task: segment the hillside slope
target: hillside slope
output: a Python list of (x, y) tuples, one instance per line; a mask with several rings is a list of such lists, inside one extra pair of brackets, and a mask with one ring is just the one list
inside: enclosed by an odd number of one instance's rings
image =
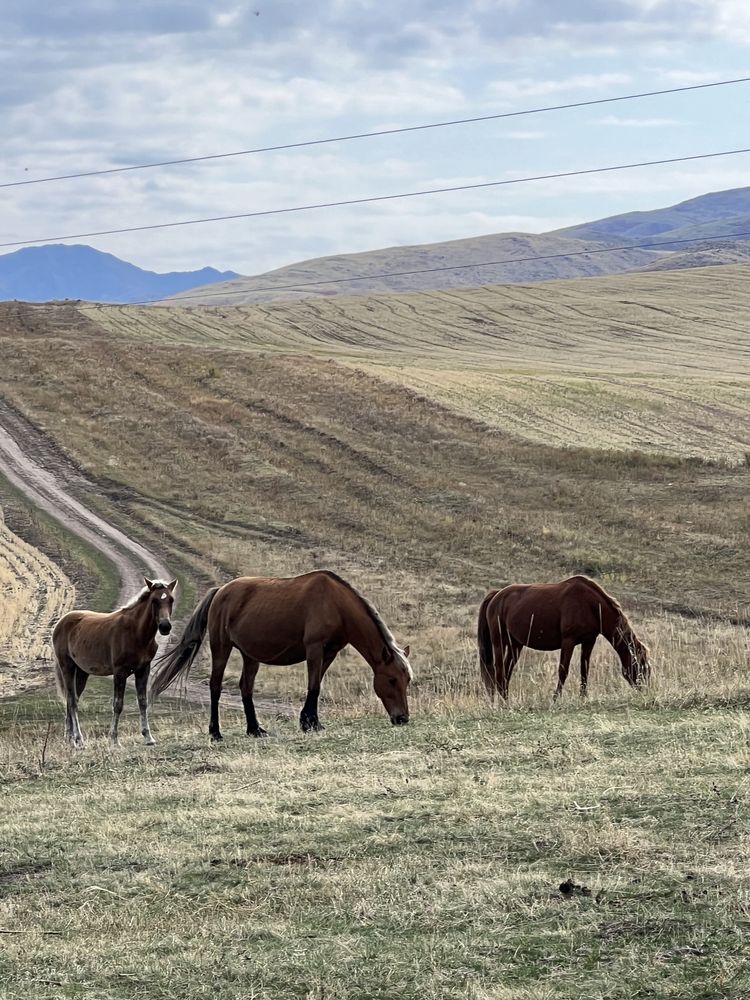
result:
[[(509, 233), (439, 243), (381, 249), (363, 253), (318, 258), (287, 266), (273, 271), (173, 297), (171, 304), (246, 304), (305, 298), (324, 298), (342, 295), (366, 295), (393, 292), (447, 289), (605, 275), (643, 268), (660, 258), (652, 251), (637, 250), (596, 253), (604, 244), (573, 239), (564, 236)], [(363, 276), (405, 271), (411, 273), (369, 278)], [(300, 288), (286, 286), (311, 283), (316, 283)], [(478, 266), (486, 261), (495, 262), (488, 266)]]
[(662, 209), (631, 212), (555, 231), (556, 235), (574, 238), (608, 241), (613, 243), (636, 242), (653, 238), (695, 239), (728, 233), (744, 233), (745, 240), (750, 232), (750, 187), (709, 193)]
[[(666, 208), (642, 212), (632, 212), (544, 234), (507, 233), (439, 243), (380, 249), (371, 252), (313, 259), (209, 289), (194, 289), (188, 294), (172, 298), (176, 304), (244, 304), (296, 299), (464, 288), (616, 274), (656, 266), (660, 268), (701, 266), (743, 260), (742, 240), (750, 235), (750, 187), (706, 194)], [(684, 255), (685, 243), (675, 243), (671, 250), (681, 254), (673, 257), (670, 248), (621, 250), (612, 248), (652, 240), (706, 240), (737, 233), (732, 259), (730, 247), (712, 257), (709, 250), (694, 259)], [(387, 276), (367, 278), (367, 274)]]
[(426, 293), (313, 300), (259, 306), (182, 309), (87, 308), (84, 313), (116, 337), (146, 338), (150, 343), (180, 343), (249, 351), (300, 352), (340, 359), (439, 400), (444, 405), (518, 437), (561, 446), (636, 448), (657, 454), (698, 455), (741, 462), (750, 447), (750, 267), (730, 266), (529, 285)]

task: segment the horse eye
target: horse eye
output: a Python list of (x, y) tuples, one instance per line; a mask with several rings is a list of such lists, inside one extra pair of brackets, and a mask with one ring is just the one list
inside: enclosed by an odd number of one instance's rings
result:
[(389, 678), (389, 685), (393, 687), (395, 687), (397, 683), (396, 679), (395, 678), (391, 678), (390, 680)]

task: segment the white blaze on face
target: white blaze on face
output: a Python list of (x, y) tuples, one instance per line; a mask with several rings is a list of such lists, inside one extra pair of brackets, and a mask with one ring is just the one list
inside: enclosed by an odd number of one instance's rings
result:
[(162, 601), (167, 600), (167, 595), (162, 593), (161, 598)]

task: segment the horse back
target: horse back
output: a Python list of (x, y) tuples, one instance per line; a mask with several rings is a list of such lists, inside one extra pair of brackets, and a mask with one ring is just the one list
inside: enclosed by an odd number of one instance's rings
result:
[(543, 650), (559, 649), (564, 638), (577, 640), (599, 632), (602, 620), (601, 607), (601, 596), (587, 585), (587, 578), (575, 577), (558, 583), (544, 584), (513, 584), (499, 592), (489, 612), (497, 614), (500, 626), (520, 644)]
[(210, 636), (225, 634), (241, 650), (264, 662), (272, 662), (282, 656), (290, 662), (297, 662), (304, 657), (305, 644), (314, 640), (327, 641), (343, 631), (347, 602), (351, 600), (349, 593), (324, 572), (314, 572), (291, 578), (239, 577), (220, 588), (209, 609), (208, 626)]

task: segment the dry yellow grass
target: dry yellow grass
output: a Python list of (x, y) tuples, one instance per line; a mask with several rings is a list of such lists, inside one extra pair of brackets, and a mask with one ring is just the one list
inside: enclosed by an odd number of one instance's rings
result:
[[(368, 668), (350, 651), (332, 667), (324, 689), (325, 735), (303, 739), (294, 720), (261, 713), (273, 739), (247, 741), (240, 712), (225, 710), (225, 746), (208, 746), (205, 711), (164, 702), (153, 720), (159, 746), (144, 754), (130, 703), (120, 752), (107, 746), (109, 684), (90, 683), (81, 707), (90, 748), (77, 755), (61, 744), (62, 709), (39, 696), (0, 703), (0, 781), (8, 807), (0, 811), (0, 928), (10, 931), (0, 953), (0, 992), (43, 1000), (71, 997), (351, 1000), (530, 1000), (747, 997), (748, 841), (744, 818), (748, 757), (748, 631), (730, 620), (747, 618), (748, 467), (595, 449), (594, 419), (607, 405), (566, 402), (595, 369), (647, 393), (663, 379), (696, 393), (695, 367), (707, 369), (706, 386), (747, 377), (747, 290), (723, 276), (678, 304), (672, 276), (655, 276), (648, 303), (634, 306), (626, 341), (618, 325), (633, 304), (612, 296), (560, 287), (569, 306), (553, 309), (543, 289), (422, 297), (418, 306), (393, 299), (325, 306), (197, 313), (9, 307), (0, 317), (4, 354), (3, 389), (90, 477), (89, 502), (155, 545), (196, 589), (241, 572), (296, 573), (321, 565), (339, 569), (375, 601), (400, 640), (413, 642), (412, 725), (393, 730), (374, 698)], [(604, 642), (596, 649), (588, 704), (579, 703), (575, 667), (562, 702), (549, 711), (556, 658), (528, 652), (514, 680), (510, 709), (491, 708), (480, 695), (472, 635), (477, 605), (486, 587), (517, 579), (549, 579), (582, 570), (594, 574), (618, 596), (654, 652), (654, 686), (641, 696), (630, 692)], [(544, 392), (528, 401), (519, 388), (520, 370), (546, 373), (560, 410), (574, 409), (592, 447), (563, 449), (534, 439), (549, 418)], [(304, 670), (261, 668), (257, 696), (301, 703)], [(469, 318), (493, 303), (515, 323), (504, 351)], [(482, 378), (491, 373), (495, 429), (460, 415), (480, 409)], [(591, 890), (564, 895), (558, 887), (570, 878)], [(502, 431), (506, 392), (515, 433)], [(670, 418), (655, 409), (651, 435)], [(538, 420), (524, 432), (523, 407)], [(729, 455), (725, 438), (709, 454)], [(356, 369), (378, 365), (379, 379)], [(446, 391), (448, 407), (428, 397)]]
[(0, 658), (5, 664), (0, 673), (0, 697), (49, 681), (49, 676), (29, 669), (30, 664), (37, 659), (48, 660), (51, 655), (50, 636), (52, 627), (59, 617), (72, 608), (75, 597), (75, 587), (61, 569), (39, 551), (16, 535), (6, 526), (0, 508), (0, 593), (2, 597), (2, 613), (0, 617)]
[(74, 753), (59, 738), (60, 707), (37, 698), (0, 706), (0, 773), (4, 807), (0, 814), (0, 993), (4, 998), (198, 1000), (526, 1000), (741, 999), (748, 995), (747, 924), (750, 901), (750, 845), (745, 827), (748, 723), (737, 707), (701, 705), (677, 710), (566, 705), (556, 712), (491, 712), (485, 708), (425, 719), (395, 730), (382, 719), (336, 717), (325, 735), (303, 738), (291, 720), (275, 722), (272, 740), (249, 741), (230, 724), (226, 744), (211, 748), (202, 734), (203, 716), (162, 710), (154, 720), (159, 746), (140, 748), (133, 712), (123, 721), (123, 748), (112, 752), (107, 741), (108, 712), (91, 691), (83, 714), (91, 739), (86, 751)]
[(561, 446), (586, 445), (742, 461), (750, 445), (747, 428), (750, 421), (750, 267), (738, 266), (515, 286), (293, 302), (268, 306), (196, 308), (85, 307), (82, 313), (115, 336), (245, 351), (278, 351), (336, 358), (433, 397), (447, 406), (523, 438)]

